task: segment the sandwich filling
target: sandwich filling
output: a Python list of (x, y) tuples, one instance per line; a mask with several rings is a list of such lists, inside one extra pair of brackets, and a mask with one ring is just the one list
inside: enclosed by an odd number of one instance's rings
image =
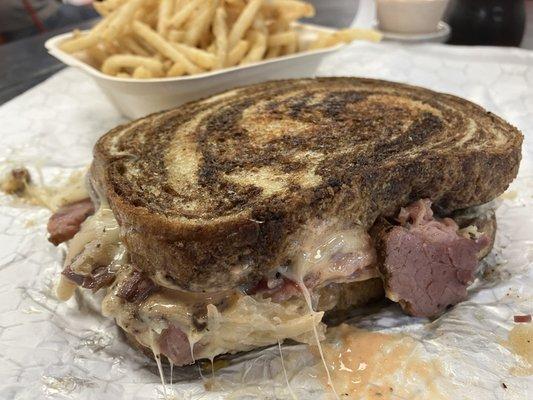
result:
[[(217, 355), (249, 350), (289, 339), (305, 343), (314, 343), (316, 334), (320, 340), (324, 337), (325, 325), (321, 322), (325, 311), (358, 305), (358, 290), (368, 290), (368, 282), (372, 283), (370, 297), (380, 297), (384, 286), (387, 297), (400, 304), (407, 313), (419, 316), (434, 316), (466, 297), (466, 289), (473, 280), (478, 260), (490, 250), (494, 225), (486, 213), (466, 220), (463, 216), (455, 219), (434, 217), (429, 199), (419, 200), (401, 209), (395, 219), (379, 219), (368, 233), (359, 226), (350, 226), (337, 221), (313, 221), (290, 244), (287, 253), (291, 255), (291, 264), (281, 266), (253, 285), (214, 293), (188, 292), (165, 287), (164, 280), (146, 274), (136, 267), (121, 239), (121, 229), (106, 200), (100, 197), (94, 202), (89, 199), (65, 206), (51, 217), (48, 227), (53, 244), (68, 240), (68, 249), (58, 293), (59, 298), (67, 300), (78, 286), (96, 291), (102, 289), (107, 290), (101, 307), (104, 314), (115, 319), (120, 327), (140, 344), (166, 356), (174, 365), (185, 365), (202, 358), (212, 359)], [(303, 295), (304, 290), (310, 292), (313, 306), (311, 312)], [(83, 221), (93, 211), (94, 203), (99, 203), (96, 212)]]

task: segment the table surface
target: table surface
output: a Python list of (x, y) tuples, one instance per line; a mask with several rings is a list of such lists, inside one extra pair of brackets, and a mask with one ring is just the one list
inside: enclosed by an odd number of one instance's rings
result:
[(2, 77), (0, 83), (0, 105), (5, 102), (29, 89), (65, 67), (66, 66), (50, 55), (44, 47), (44, 43), (51, 37), (71, 30), (74, 28), (79, 28), (84, 29), (90, 26), (92, 22), (87, 22), (80, 25), (66, 27), (9, 43), (0, 46), (0, 76)]
[[(86, 29), (92, 22), (87, 22), (80, 25), (67, 27), (6, 44), (0, 46), (0, 74), (2, 78), (0, 82), (0, 105), (34, 86), (47, 78), (62, 69), (64, 65), (48, 54), (44, 47), (44, 43), (47, 39), (60, 33), (66, 32), (76, 28)], [(361, 0), (358, 12), (356, 0), (336, 0), (335, 2), (316, 0), (314, 2), (317, 6), (319, 18), (315, 18), (315, 23), (333, 26), (347, 26), (357, 12), (356, 23), (362, 25), (367, 25), (371, 22), (365, 20), (373, 17), (372, 1), (368, 0)], [(527, 22), (525, 35), (521, 47), (527, 49), (533, 50), (533, 1), (526, 1)]]

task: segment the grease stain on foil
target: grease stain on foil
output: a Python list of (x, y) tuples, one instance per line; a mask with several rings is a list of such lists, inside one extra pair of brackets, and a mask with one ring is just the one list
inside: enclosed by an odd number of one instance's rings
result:
[[(393, 400), (401, 398), (412, 399), (412, 398), (438, 400), (445, 399), (436, 385), (435, 379), (442, 375), (440, 362), (435, 358), (427, 358), (420, 349), (418, 342), (406, 334), (392, 333), (384, 333), (364, 330), (343, 324), (338, 327), (330, 329), (327, 334), (327, 341), (324, 347), (324, 353), (333, 381), (334, 386), (341, 397), (353, 399), (384, 400)], [(322, 381), (326, 383), (324, 376), (319, 373)]]
[(523, 365), (512, 367), (511, 372), (518, 376), (522, 376), (533, 375), (533, 323), (529, 323), (522, 323), (516, 325), (510, 330), (507, 341), (503, 343), (512, 353), (520, 357), (523, 361)]

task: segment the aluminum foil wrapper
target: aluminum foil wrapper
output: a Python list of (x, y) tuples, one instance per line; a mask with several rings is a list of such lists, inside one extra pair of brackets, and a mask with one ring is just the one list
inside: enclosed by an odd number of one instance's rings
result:
[[(418, 357), (439, 361), (439, 372), (432, 381), (443, 399), (525, 399), (533, 393), (532, 376), (517, 372), (527, 361), (509, 349), (506, 343), (510, 329), (514, 327), (513, 315), (533, 314), (533, 53), (516, 49), (450, 47), (438, 45), (407, 46), (357, 43), (325, 60), (320, 75), (351, 75), (386, 79), (419, 85), (464, 97), (481, 105), (517, 126), (524, 134), (523, 158), (518, 178), (497, 202), (498, 233), (495, 248), (484, 262), (484, 272), (471, 288), (469, 298), (433, 322), (404, 316), (398, 307), (390, 304), (352, 318), (349, 323), (360, 328), (384, 332), (405, 332), (414, 338)], [(64, 249), (54, 247), (46, 241), (46, 223), (50, 211), (0, 195), (0, 399), (151, 399), (163, 397), (163, 389), (154, 363), (128, 346), (113, 322), (98, 313), (98, 299), (91, 296), (58, 302), (52, 291), (61, 267)], [(73, 69), (67, 69), (0, 108), (1, 141), (0, 154), (2, 170), (21, 165), (29, 166), (35, 178), (53, 184), (90, 162), (92, 146), (99, 136), (123, 120), (89, 77)], [(216, 371), (214, 381), (209, 370), (200, 371), (196, 366), (174, 369), (173, 385), (166, 388), (168, 397), (179, 399), (256, 398), (332, 398), (325, 386), (316, 352), (303, 345), (283, 345), (284, 364), (292, 393), (288, 389), (277, 346), (232, 358), (226, 367)], [(400, 371), (388, 377), (393, 385), (408, 385)], [(409, 398), (431, 398), (422, 384)]]

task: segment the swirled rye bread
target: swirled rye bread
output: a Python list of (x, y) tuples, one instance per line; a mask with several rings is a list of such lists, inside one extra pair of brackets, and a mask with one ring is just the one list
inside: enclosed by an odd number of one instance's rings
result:
[[(125, 124), (108, 132), (96, 144), (89, 177), (98, 211), (84, 223), (72, 242), (81, 235), (85, 239), (70, 252), (64, 275), (67, 280), (89, 288), (109, 287), (103, 309), (144, 346), (154, 347), (179, 365), (199, 358), (271, 344), (281, 337), (307, 342), (311, 326), (320, 324), (323, 311), (344, 309), (386, 295), (411, 315), (434, 316), (465, 298), (467, 286), (473, 281), (478, 261), (491, 250), (495, 229), (494, 215), (481, 206), (504, 192), (519, 170), (522, 136), (518, 130), (497, 116), (462, 98), (403, 84), (360, 78), (318, 78), (268, 82), (233, 90)], [(302, 298), (303, 285), (312, 293), (315, 312), (310, 314)], [(231, 325), (243, 328), (238, 339), (231, 339)]]

